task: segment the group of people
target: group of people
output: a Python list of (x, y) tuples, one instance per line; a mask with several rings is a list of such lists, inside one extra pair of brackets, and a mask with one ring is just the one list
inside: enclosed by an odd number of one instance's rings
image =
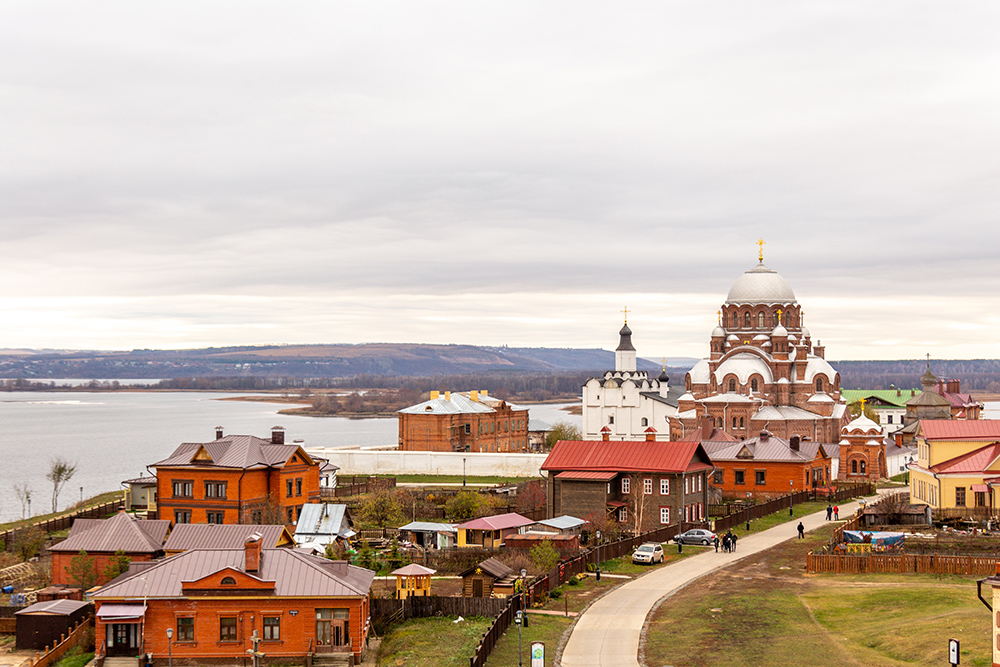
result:
[[(724, 552), (728, 553), (736, 550), (737, 535), (729, 529), (722, 539), (721, 542)], [(715, 552), (719, 552), (720, 541), (719, 537), (716, 535), (714, 539)]]
[(835, 505), (829, 505), (826, 509), (826, 518), (828, 521), (833, 520), (839, 520), (839, 506)]

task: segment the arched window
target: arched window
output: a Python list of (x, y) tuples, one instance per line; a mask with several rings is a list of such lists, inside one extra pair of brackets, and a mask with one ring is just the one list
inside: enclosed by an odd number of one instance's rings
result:
[(822, 392), (823, 390), (823, 381), (822, 377), (817, 377), (815, 383), (817, 392)]
[(773, 315), (773, 320), (774, 326), (776, 326), (781, 323), (780, 322), (779, 316), (777, 312), (776, 311)]
[(853, 474), (857, 474), (858, 470), (858, 462), (859, 461), (855, 460), (851, 462), (851, 473)]
[(860, 460), (860, 474), (864, 475), (865, 473), (866, 475), (866, 462), (862, 460), (861, 462)]
[(751, 328), (751, 316), (749, 312), (747, 312), (746, 314), (745, 312), (744, 323), (744, 328), (748, 328), (747, 329)]
[(763, 312), (759, 312), (761, 313), (758, 313), (758, 328), (764, 329), (765, 325), (765, 315)]
[(741, 417), (739, 419), (739, 427), (742, 428), (744, 427), (744, 419), (745, 418)]
[(641, 419), (641, 426), (645, 427), (648, 426), (648, 419), (644, 417), (642, 418)]
[(734, 379), (730, 379), (728, 384), (729, 388), (728, 391), (731, 392), (735, 392), (736, 390), (736, 383)]
[(751, 391), (756, 392), (758, 391), (758, 379), (756, 378), (752, 378), (751, 381)]
[(734, 429), (737, 428), (737, 418), (735, 417), (733, 417), (733, 422), (732, 426)]
[(717, 427), (721, 429), (722, 427), (723, 429), (723, 422), (722, 418), (718, 418), (717, 421)]
[(222, 585), (236, 585), (236, 581), (233, 577), (227, 576), (222, 579), (220, 583)]
[(731, 317), (731, 327), (734, 329), (738, 328), (738, 314), (734, 312)]

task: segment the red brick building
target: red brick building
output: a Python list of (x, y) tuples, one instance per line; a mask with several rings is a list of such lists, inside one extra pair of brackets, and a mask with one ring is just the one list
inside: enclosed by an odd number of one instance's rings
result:
[(768, 497), (786, 495), (791, 491), (797, 491), (828, 486), (831, 482), (832, 468), (836, 445), (818, 443), (811, 441), (801, 441), (796, 435), (787, 440), (763, 430), (759, 436), (738, 442), (718, 442), (706, 441), (702, 443), (715, 469), (712, 479), (713, 487), (721, 491), (724, 498)]
[(123, 511), (108, 519), (75, 519), (67, 539), (50, 547), (52, 558), (52, 584), (74, 586), (79, 585), (69, 570), (72, 560), (84, 551), (93, 565), (97, 584), (104, 584), (110, 579), (104, 573), (115, 554), (121, 550), (132, 562), (148, 561), (163, 555), (163, 542), (170, 525), (170, 521), (154, 520), (138, 520)]
[(712, 463), (702, 446), (696, 442), (638, 441), (559, 441), (540, 468), (548, 475), (547, 513), (549, 517), (565, 514), (586, 519), (612, 517), (628, 530), (639, 532), (681, 522), (694, 523), (706, 520), (708, 499), (708, 477), (712, 470)]
[(339, 654), (351, 664), (360, 662), (370, 627), (368, 595), (374, 572), (290, 549), (261, 549), (260, 540), (249, 540), (242, 549), (190, 550), (128, 574), (92, 595), (96, 605), (96, 642), (98, 658), (151, 654), (154, 665), (168, 665), (168, 653), (174, 665), (245, 665), (253, 648), (266, 654), (265, 663), (304, 664), (324, 654)]
[(528, 410), (491, 397), (484, 391), (464, 392), (432, 391), (429, 400), (399, 411), (399, 449), (405, 451), (480, 452), (527, 452), (529, 448), (528, 435)]
[[(159, 517), (175, 523), (275, 523), (282, 520), (287, 524), (294, 524), (305, 503), (319, 501), (320, 467), (323, 461), (311, 457), (297, 444), (285, 444), (284, 430), (275, 426), (269, 440), (247, 435), (224, 435), (221, 428), (216, 430), (216, 440), (205, 443), (183, 443), (168, 458), (151, 465), (156, 469)], [(276, 513), (281, 516), (267, 516)]]
[(849, 481), (876, 481), (888, 477), (885, 440), (881, 426), (865, 416), (863, 410), (858, 416), (843, 428), (839, 448), (839, 456), (838, 479)]

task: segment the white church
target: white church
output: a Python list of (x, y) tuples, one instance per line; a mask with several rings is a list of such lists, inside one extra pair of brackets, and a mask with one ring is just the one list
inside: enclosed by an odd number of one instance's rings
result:
[(611, 440), (644, 440), (648, 437), (664, 441), (669, 441), (669, 419), (678, 413), (678, 398), (684, 391), (683, 384), (674, 389), (669, 386), (669, 378), (663, 370), (657, 379), (650, 378), (648, 372), (637, 370), (637, 355), (631, 340), (632, 332), (626, 321), (620, 331), (620, 341), (615, 354), (615, 369), (607, 371), (600, 377), (591, 378), (582, 386), (582, 438), (592, 440), (607, 438)]

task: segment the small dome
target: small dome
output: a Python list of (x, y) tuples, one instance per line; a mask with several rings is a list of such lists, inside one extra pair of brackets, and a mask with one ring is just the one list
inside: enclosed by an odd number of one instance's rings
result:
[(762, 262), (753, 269), (746, 272), (735, 281), (727, 296), (726, 303), (742, 304), (755, 303), (767, 304), (776, 303), (788, 304), (796, 302), (792, 289), (781, 275), (766, 267)]
[(711, 336), (714, 337), (723, 337), (726, 335), (726, 331), (722, 327), (717, 325), (713, 330)]
[(881, 427), (876, 423), (870, 419), (862, 412), (859, 416), (845, 426), (843, 432), (848, 433), (866, 433), (870, 431), (881, 432)]
[(666, 372), (665, 370), (662, 370), (660, 376), (659, 374), (658, 380), (660, 383), (665, 384), (669, 382), (669, 377)]
[(774, 337), (784, 337), (788, 335), (788, 333), (785, 327), (779, 323), (780, 324), (776, 325), (771, 334), (773, 338)]
[(803, 325), (801, 328), (801, 336), (804, 338), (810, 338), (811, 334), (807, 327)]
[(626, 322), (621, 329), (619, 333), (622, 336), (628, 336), (632, 335), (632, 331), (628, 326)]
[(731, 334), (727, 336), (727, 341), (732, 341), (739, 342), (739, 338), (735, 335)]

